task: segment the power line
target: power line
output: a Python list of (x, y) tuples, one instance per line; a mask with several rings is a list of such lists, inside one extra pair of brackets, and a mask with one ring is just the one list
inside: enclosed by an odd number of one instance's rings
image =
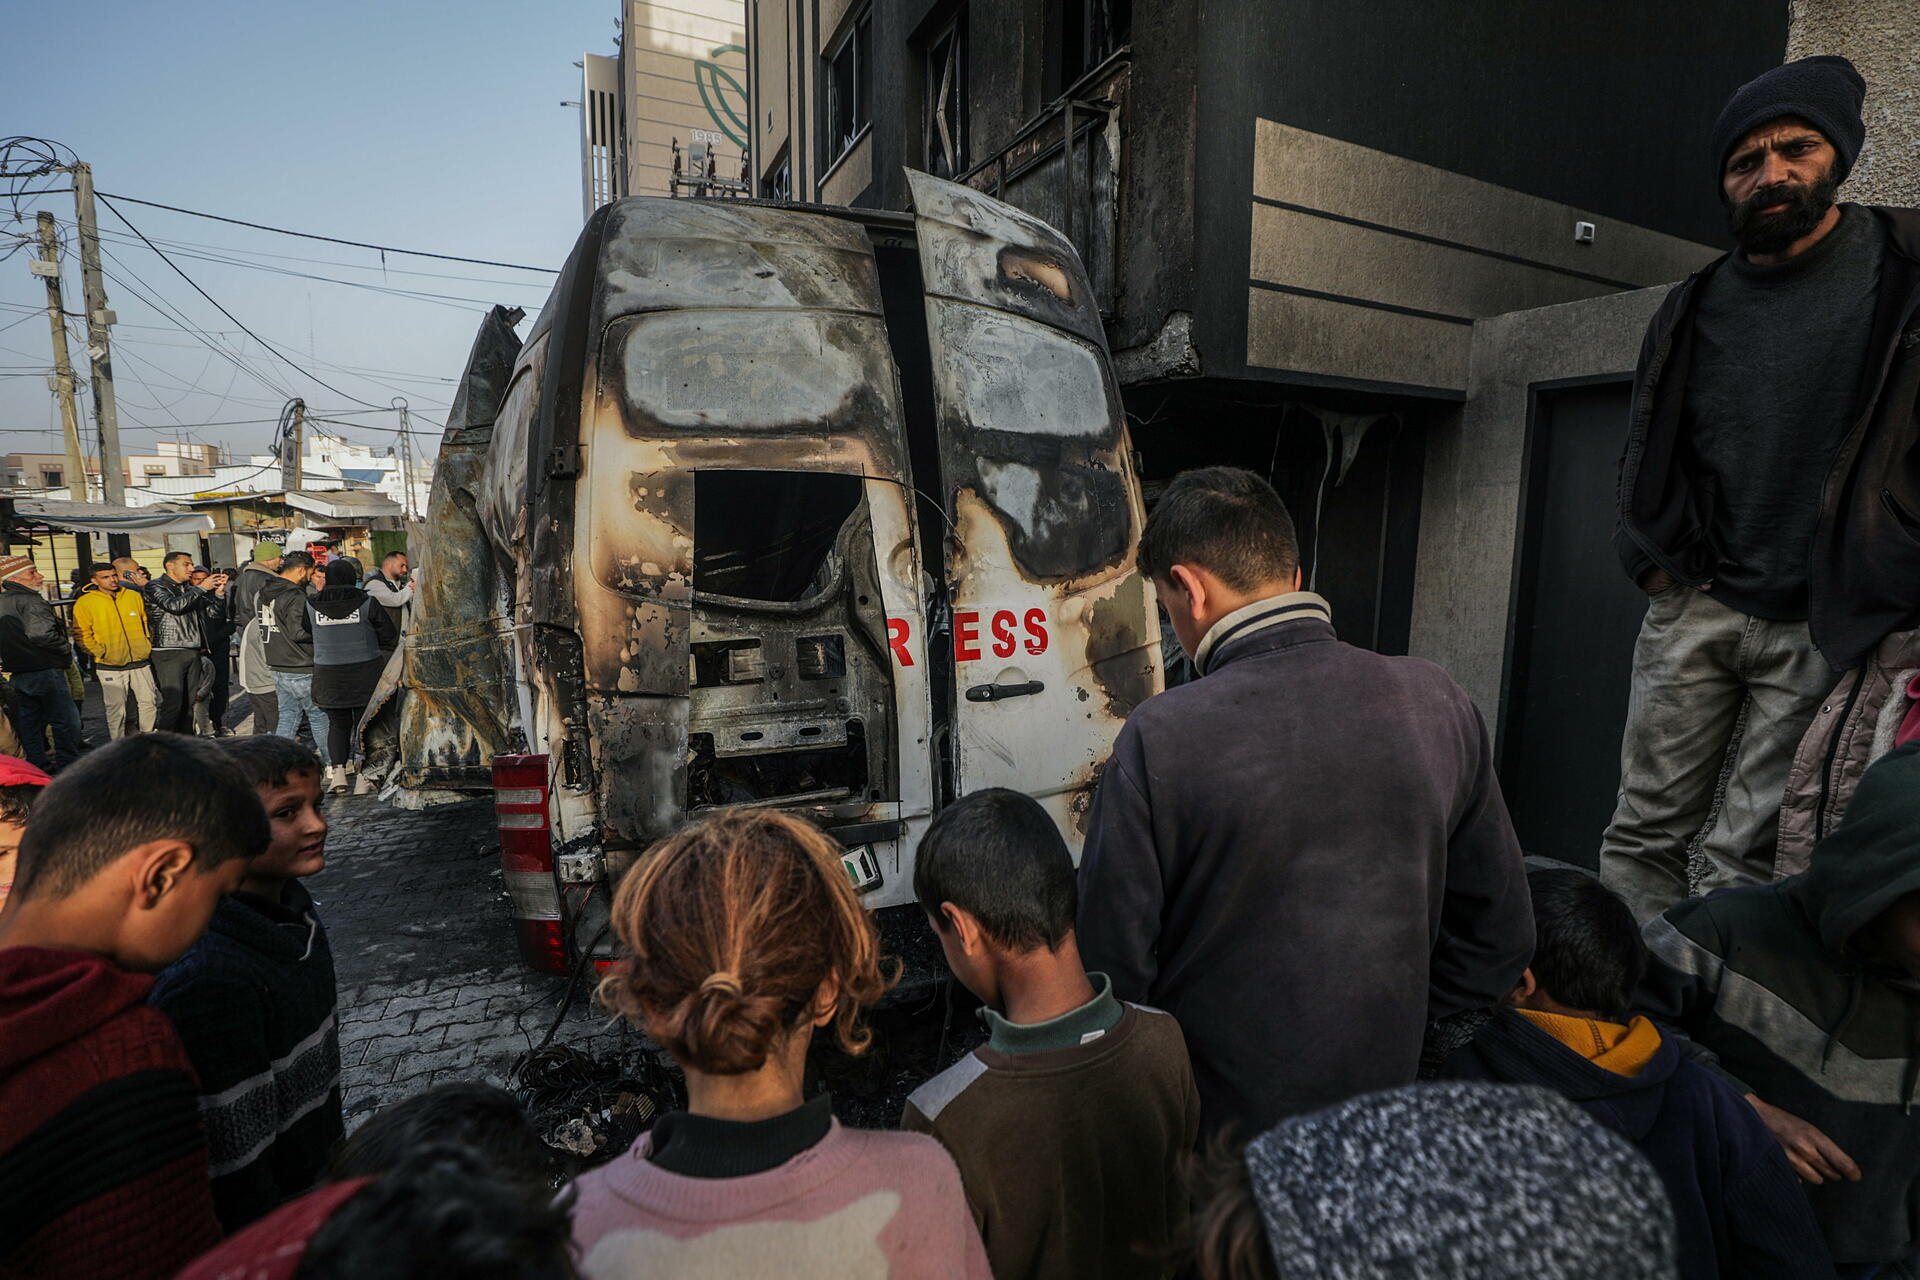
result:
[(185, 335), (197, 338), (200, 344), (218, 352), (238, 369), (269, 390), (273, 391), (284, 401), (288, 393), (286, 389), (253, 367), (187, 320), (184, 313), (158, 299), (158, 292), (113, 253), (103, 248), (103, 253), (143, 287), (137, 289), (112, 271), (103, 270), (103, 274), (130, 294), (144, 302), (160, 317), (168, 320)]
[[(149, 207), (279, 234), (389, 253), (549, 274), (559, 274), (555, 269), (399, 248), (297, 231), (138, 199), (133, 197), (115, 195), (110, 198)], [(99, 192), (100, 199), (109, 199), (108, 193)]]
[[(490, 308), (494, 303), (489, 300), (458, 295), (449, 295), (365, 281), (351, 280), (217, 254), (174, 248), (173, 253), (182, 258), (234, 266), (294, 278), (335, 284), (470, 311)], [(114, 237), (118, 242), (131, 245), (134, 241), (124, 237)], [(482, 282), (506, 284), (510, 288), (526, 287), (505, 282)], [(354, 264), (332, 264), (349, 267)]]
[[(310, 256), (273, 253), (269, 251), (205, 242), (184, 241), (163, 237), (153, 237), (156, 243), (184, 250), (199, 250), (234, 254), (250, 258), (261, 258), (346, 269), (379, 272), (383, 275), (398, 275), (518, 288), (535, 286), (536, 282), (530, 282), (473, 276), (457, 273), (430, 272), (393, 267), (385, 263), (368, 263), (316, 258)], [(133, 243), (132, 239), (116, 232), (103, 233), (110, 234), (128, 243)], [(63, 224), (71, 224), (73, 220), (64, 218)]]
[(203, 289), (163, 251), (156, 246), (126, 218), (111, 198), (104, 193), (98, 193), (101, 201), (144, 243), (199, 294), (245, 333), (288, 366), (317, 384), (360, 404), (378, 407), (329, 383), (302, 367), (254, 332)]

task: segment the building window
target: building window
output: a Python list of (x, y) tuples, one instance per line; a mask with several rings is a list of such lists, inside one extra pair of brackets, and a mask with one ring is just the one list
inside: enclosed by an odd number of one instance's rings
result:
[(824, 164), (830, 166), (838, 161), (853, 145), (869, 124), (871, 105), (871, 74), (872, 14), (870, 8), (856, 20), (836, 51), (828, 59), (824, 78), (827, 89), (825, 135), (822, 148)]
[(149, 477), (167, 475), (166, 469), (164, 465), (146, 465), (144, 468), (144, 474)]
[(43, 468), (41, 472), (42, 488), (60, 488), (65, 486), (64, 474), (63, 470)]
[(762, 180), (760, 195), (765, 199), (792, 200), (792, 167), (790, 149), (783, 147), (776, 165)]
[(925, 73), (926, 101), (923, 117), (925, 122), (925, 163), (928, 171), (939, 177), (956, 178), (971, 166), (967, 119), (968, 90), (967, 11), (963, 5), (947, 28), (930, 42), (927, 48)]
[(1062, 92), (1126, 44), (1130, 40), (1132, 0), (1061, 0), (1061, 41), (1060, 74)]

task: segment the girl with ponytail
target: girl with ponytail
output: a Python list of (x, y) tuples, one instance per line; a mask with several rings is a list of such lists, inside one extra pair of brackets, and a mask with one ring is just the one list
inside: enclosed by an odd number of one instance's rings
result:
[(599, 986), (599, 999), (647, 1033), (684, 1068), (689, 1109), (663, 1117), (627, 1153), (576, 1182), (575, 1238), (588, 1280), (720, 1275), (918, 1280), (990, 1280), (983, 1247), (966, 1206), (956, 1168), (938, 1143), (919, 1135), (846, 1129), (833, 1118), (828, 1096), (803, 1097), (806, 1052), (816, 1034), (832, 1034), (849, 1053), (864, 1052), (870, 1037), (860, 1018), (893, 981), (882, 969), (876, 931), (855, 893), (832, 839), (799, 817), (769, 810), (731, 810), (711, 815), (651, 848), (624, 878), (614, 899), (611, 922), (626, 952)]

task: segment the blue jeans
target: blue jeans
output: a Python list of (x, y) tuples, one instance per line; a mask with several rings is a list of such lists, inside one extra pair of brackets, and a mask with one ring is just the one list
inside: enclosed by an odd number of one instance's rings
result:
[(278, 701), (278, 720), (274, 731), (279, 737), (296, 738), (304, 713), (316, 741), (321, 740), (324, 718), (312, 699), (312, 673), (292, 673), (275, 670), (271, 674)]
[(49, 669), (15, 674), (10, 677), (16, 700), (16, 727), (27, 760), (51, 774), (55, 770), (48, 757), (46, 730), (51, 726), (55, 751), (62, 767), (78, 758), (81, 752), (81, 721), (79, 711), (73, 701), (64, 670)]

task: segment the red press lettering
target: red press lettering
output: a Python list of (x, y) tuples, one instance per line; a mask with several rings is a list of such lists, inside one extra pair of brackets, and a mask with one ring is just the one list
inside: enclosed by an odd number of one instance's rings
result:
[(1017, 646), (1014, 631), (1016, 617), (1011, 611), (1001, 610), (992, 615), (991, 628), (994, 639), (991, 649), (994, 655), (1001, 658), (1011, 657), (1016, 651)]
[(887, 623), (888, 643), (896, 659), (902, 667), (915, 666), (908, 644), (910, 633), (910, 624), (905, 618), (888, 618)]
[(1044, 610), (1037, 608), (1031, 608), (1024, 614), (1024, 623), (1027, 634), (1026, 645), (1027, 652), (1032, 655), (1039, 655), (1046, 652), (1049, 641)]
[(978, 631), (979, 617), (977, 611), (956, 611), (953, 616), (954, 657), (956, 662), (978, 660), (981, 656)]

